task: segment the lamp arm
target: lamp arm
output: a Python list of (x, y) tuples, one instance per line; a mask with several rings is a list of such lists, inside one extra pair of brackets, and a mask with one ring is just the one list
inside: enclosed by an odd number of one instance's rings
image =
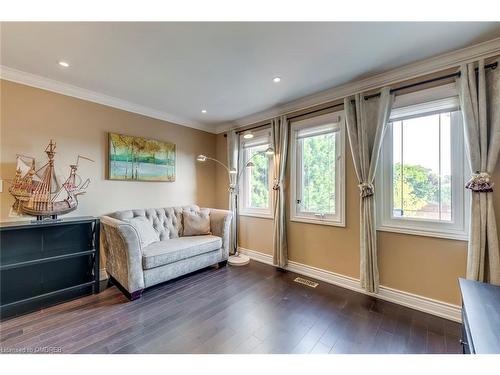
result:
[(223, 167), (228, 173), (229, 182), (231, 182), (230, 171), (230, 169), (225, 164), (218, 160), (214, 158), (208, 157), (207, 155), (206, 159), (213, 161), (217, 163)]
[(245, 168), (250, 161), (255, 157), (261, 154), (266, 152), (264, 151), (258, 151), (243, 164), (243, 167), (240, 172), (239, 171), (236, 181), (238, 185), (239, 183), (239, 181), (242, 174), (245, 170)]

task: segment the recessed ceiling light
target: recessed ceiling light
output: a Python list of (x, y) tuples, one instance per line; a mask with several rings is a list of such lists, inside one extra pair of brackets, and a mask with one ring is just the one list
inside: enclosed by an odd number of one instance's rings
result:
[(274, 77), (273, 80), (274, 83), (279, 83), (281, 80), (281, 78), (279, 77)]
[(57, 63), (61, 66), (66, 68), (70, 66), (69, 63), (68, 63), (64, 61), (60, 61)]
[(246, 132), (243, 136), (244, 139), (251, 139), (255, 136), (254, 135), (253, 133), (249, 131), (250, 132)]
[(207, 114), (207, 110), (203, 109), (200, 111), (205, 114), (206, 112)]

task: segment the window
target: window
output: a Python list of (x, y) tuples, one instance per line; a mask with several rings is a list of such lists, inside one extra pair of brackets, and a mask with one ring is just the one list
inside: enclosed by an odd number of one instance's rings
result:
[(272, 158), (266, 152), (270, 145), (270, 132), (268, 128), (267, 130), (254, 133), (254, 138), (247, 140), (242, 138), (241, 145), (242, 150), (240, 163), (241, 167), (241, 177), (240, 184), (241, 188), (240, 201), (240, 214), (248, 216), (254, 216), (272, 218), (272, 199), (271, 195), (272, 187)]
[(291, 202), (291, 220), (311, 223), (344, 226), (345, 222), (344, 217), (344, 120), (342, 111), (331, 114), (325, 115), (297, 122), (292, 125), (291, 164), (291, 183), (292, 187)]
[(467, 197), (464, 191), (464, 153), (462, 120), (457, 96), (420, 104), (393, 109), (382, 149), (377, 192), (377, 221), (379, 230), (383, 230), (458, 239), (467, 239), (467, 206), (465, 202)]

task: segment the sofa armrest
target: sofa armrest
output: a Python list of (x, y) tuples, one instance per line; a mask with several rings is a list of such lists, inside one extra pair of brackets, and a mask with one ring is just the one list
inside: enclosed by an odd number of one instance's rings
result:
[(110, 275), (114, 278), (130, 293), (144, 289), (144, 280), (142, 264), (142, 252), (138, 234), (135, 228), (131, 225), (123, 221), (107, 216), (103, 216), (100, 220), (103, 239), (104, 252), (106, 257), (106, 268)]
[(222, 241), (223, 259), (227, 259), (229, 257), (230, 237), (230, 229), (231, 221), (233, 216), (231, 211), (218, 209), (210, 209), (210, 221), (211, 231), (213, 235), (221, 237)]

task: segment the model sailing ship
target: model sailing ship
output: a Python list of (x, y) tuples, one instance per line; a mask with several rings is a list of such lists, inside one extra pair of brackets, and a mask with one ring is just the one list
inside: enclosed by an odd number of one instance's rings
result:
[[(78, 196), (85, 193), (90, 182), (89, 178), (82, 182), (81, 177), (77, 174), (78, 166), (80, 159), (92, 160), (88, 158), (78, 155), (76, 163), (71, 165), (68, 178), (61, 184), (55, 173), (54, 166), (54, 162), (56, 143), (51, 140), (45, 150), (49, 161), (37, 170), (36, 163), (34, 158), (21, 155), (17, 155), (17, 163), (16, 174), (9, 191), (14, 196), (15, 200), (13, 207), (18, 213), (36, 216), (39, 221), (47, 218), (56, 219), (58, 215), (66, 214), (75, 210), (78, 205)], [(26, 159), (31, 159), (31, 165), (25, 162)]]

